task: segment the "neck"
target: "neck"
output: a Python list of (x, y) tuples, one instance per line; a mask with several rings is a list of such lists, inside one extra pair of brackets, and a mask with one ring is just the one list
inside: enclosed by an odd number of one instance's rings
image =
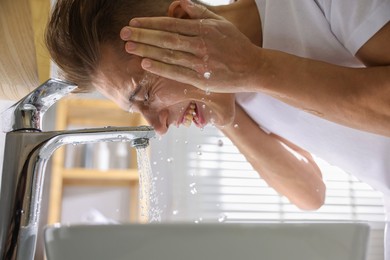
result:
[(256, 45), (261, 46), (262, 44), (262, 38), (261, 21), (256, 4), (254, 0), (240, 0), (228, 5), (210, 7), (209, 9), (214, 12), (223, 17), (232, 23)]

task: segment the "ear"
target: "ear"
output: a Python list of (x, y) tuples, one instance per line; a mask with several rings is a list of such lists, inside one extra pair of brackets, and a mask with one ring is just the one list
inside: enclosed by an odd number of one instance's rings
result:
[(190, 19), (190, 17), (186, 11), (181, 7), (180, 2), (181, 1), (173, 1), (170, 5), (168, 11), (168, 16), (171, 17), (185, 19)]

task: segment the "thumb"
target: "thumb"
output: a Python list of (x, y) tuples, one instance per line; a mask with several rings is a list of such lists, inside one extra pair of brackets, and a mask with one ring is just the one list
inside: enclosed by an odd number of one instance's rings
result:
[(209, 18), (214, 19), (218, 19), (218, 20), (222, 19), (220, 16), (207, 9), (207, 7), (202, 5), (193, 3), (191, 0), (180, 0), (180, 4), (181, 6), (192, 19), (205, 19)]

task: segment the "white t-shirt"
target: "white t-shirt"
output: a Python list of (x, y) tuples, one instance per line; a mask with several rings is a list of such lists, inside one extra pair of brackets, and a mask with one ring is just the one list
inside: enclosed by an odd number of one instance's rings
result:
[[(359, 48), (390, 20), (390, 0), (263, 0), (256, 0), (261, 18), (263, 33), (263, 48), (278, 50), (296, 55), (350, 67), (363, 67), (362, 63), (354, 57)], [(285, 138), (313, 154), (350, 173), (381, 191), (386, 195), (390, 196), (390, 138), (361, 131), (333, 123), (288, 105), (276, 99), (261, 93), (241, 93), (236, 95), (237, 101), (256, 122), (263, 128)]]

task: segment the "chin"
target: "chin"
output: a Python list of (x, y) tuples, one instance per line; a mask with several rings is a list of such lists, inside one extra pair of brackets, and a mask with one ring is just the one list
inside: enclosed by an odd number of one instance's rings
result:
[(224, 118), (223, 120), (216, 122), (215, 123), (216, 126), (219, 127), (223, 127), (233, 124), (234, 120), (234, 118), (236, 117), (232, 116), (228, 118)]
[(224, 127), (230, 125), (234, 123), (235, 115), (235, 111), (234, 107), (229, 111), (224, 111), (226, 112), (221, 115), (223, 116), (218, 117), (217, 120), (215, 120), (214, 124), (218, 127)]

